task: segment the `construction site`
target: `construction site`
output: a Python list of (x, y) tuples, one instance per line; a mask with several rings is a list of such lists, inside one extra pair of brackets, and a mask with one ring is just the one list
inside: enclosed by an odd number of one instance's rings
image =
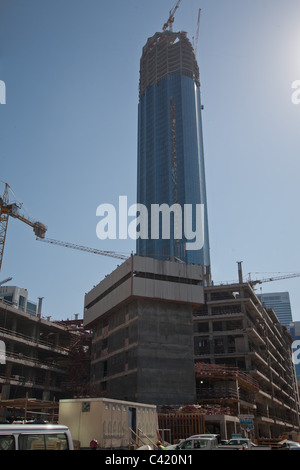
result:
[[(151, 438), (155, 440), (154, 423), (163, 440), (173, 443), (195, 434), (207, 433), (216, 434), (225, 441), (238, 433), (257, 441), (277, 441), (284, 436), (300, 441), (300, 409), (299, 394), (292, 354), (292, 338), (287, 328), (280, 323), (274, 311), (264, 307), (255, 290), (258, 283), (276, 280), (244, 281), (242, 263), (238, 261), (237, 282), (213, 284), (210, 265), (184, 262), (174, 255), (165, 260), (160, 256), (125, 255), (46, 238), (47, 227), (21, 213), (21, 204), (11, 197), (10, 186), (6, 183), (0, 201), (0, 272), (2, 264), (8, 220), (12, 217), (31, 227), (37, 239), (43, 242), (118, 259), (124, 261), (84, 296), (84, 310), (82, 318), (77, 315), (74, 320), (54, 321), (43, 317), (42, 302), (37, 305), (29, 301), (26, 289), (5, 284), (11, 279), (0, 281), (0, 337), (2, 348), (0, 356), (0, 422), (58, 422), (59, 417), (75, 426), (80, 437), (80, 423), (93, 418), (91, 410), (101, 408), (103, 416), (108, 410), (123, 413), (119, 422), (110, 423), (106, 417), (100, 434), (107, 448), (117, 437), (123, 445), (136, 433), (147, 430), (147, 413), (151, 418)], [(158, 86), (165, 76), (174, 75), (183, 67), (185, 76), (194, 81), (193, 87), (199, 88), (199, 71), (190, 43), (187, 56), (180, 53), (187, 40), (185, 33), (173, 33), (170, 28), (180, 1), (178, 1), (161, 33), (157, 33), (147, 41), (141, 66), (150, 81), (140, 83), (140, 93), (144, 93), (147, 87)], [(172, 132), (171, 151), (172, 189), (177, 194), (175, 136)], [(130, 416), (130, 432), (123, 429)], [(153, 66), (154, 57), (159, 59), (158, 67)], [(142, 422), (143, 430), (137, 429), (137, 421)], [(85, 435), (86, 447), (91, 438)], [(71, 413), (71, 405), (76, 411), (76, 416)], [(170, 109), (168, 100), (167, 111), (169, 117)]]
[[(26, 289), (2, 285), (0, 289), (0, 337), (5, 346), (5, 361), (1, 365), (1, 419), (5, 421), (24, 420), (57, 421), (59, 412), (59, 400), (80, 397), (98, 397), (144, 403), (157, 406), (159, 428), (174, 441), (203, 431), (220, 434), (225, 440), (234, 433), (243, 431), (240, 416), (248, 416), (252, 424), (243, 430), (257, 439), (272, 439), (284, 434), (297, 436), (299, 432), (299, 396), (291, 350), (292, 339), (286, 327), (281, 325), (273, 310), (264, 308), (255, 291), (255, 283), (264, 281), (243, 281), (242, 264), (238, 262), (237, 283), (214, 285), (201, 267), (173, 261), (163, 261), (133, 255), (85, 295), (85, 318), (56, 322), (43, 318), (41, 301), (36, 307), (28, 299)], [(1, 204), (2, 211), (10, 204)]]

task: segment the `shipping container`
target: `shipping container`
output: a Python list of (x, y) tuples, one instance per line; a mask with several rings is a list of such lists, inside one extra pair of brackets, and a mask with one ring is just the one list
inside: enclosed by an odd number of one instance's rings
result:
[(64, 399), (59, 401), (59, 423), (68, 426), (71, 432), (73, 440), (78, 442), (81, 449), (88, 449), (92, 440), (97, 440), (99, 449), (126, 449), (130, 448), (131, 438), (137, 441), (136, 435), (138, 435), (143, 439), (138, 440), (137, 445), (140, 446), (144, 444), (155, 444), (157, 440), (158, 419), (155, 405), (124, 401), (105, 398), (82, 398), (78, 399)]

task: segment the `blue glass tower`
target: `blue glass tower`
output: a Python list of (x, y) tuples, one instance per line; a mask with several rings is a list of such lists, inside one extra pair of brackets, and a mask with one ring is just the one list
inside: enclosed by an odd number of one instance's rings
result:
[[(179, 259), (187, 263), (210, 267), (209, 239), (202, 128), (199, 71), (192, 45), (184, 32), (163, 31), (149, 38), (143, 49), (140, 65), (140, 74), (138, 120), (138, 169), (137, 202), (147, 207), (148, 223), (148, 237), (137, 238), (137, 255), (167, 260)], [(153, 228), (152, 208), (155, 204), (160, 206), (164, 204), (170, 208), (175, 204), (181, 208), (181, 214), (175, 217), (174, 212), (170, 210), (170, 236), (162, 236), (162, 219), (160, 219), (160, 230), (158, 239), (150, 233)], [(195, 234), (199, 232), (196, 226), (196, 206), (202, 204), (202, 226), (205, 242), (197, 249), (187, 249), (187, 244), (192, 238), (187, 232), (184, 221), (189, 219), (190, 226)], [(184, 210), (188, 204), (192, 211), (192, 216)]]

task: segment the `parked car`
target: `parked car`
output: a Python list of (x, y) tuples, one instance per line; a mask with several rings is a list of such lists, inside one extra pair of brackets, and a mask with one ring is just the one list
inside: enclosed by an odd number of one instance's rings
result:
[(250, 439), (246, 438), (233, 438), (235, 439), (230, 439), (225, 445), (221, 445), (219, 448), (223, 450), (229, 449), (232, 450), (271, 450), (271, 446), (267, 445), (264, 446), (253, 443)]
[(300, 443), (298, 442), (286, 440), (281, 443), (280, 444), (279, 450), (300, 450)]

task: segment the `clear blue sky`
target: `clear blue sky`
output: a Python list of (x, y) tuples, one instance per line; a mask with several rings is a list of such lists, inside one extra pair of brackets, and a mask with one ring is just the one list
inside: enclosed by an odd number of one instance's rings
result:
[[(146, 39), (161, 29), (176, 0), (0, 0), (0, 79), (6, 83), (6, 105), (0, 105), (0, 180), (8, 182), (33, 217), (48, 225), (47, 237), (106, 250), (129, 253), (135, 250), (135, 242), (129, 239), (100, 241), (96, 235), (96, 207), (103, 202), (117, 205), (119, 195), (127, 195), (129, 205), (136, 201), (137, 124), (139, 62)], [(198, 9), (202, 9), (197, 57), (200, 68), (204, 139), (213, 281), (237, 280), (237, 261), (243, 261), (244, 274), (251, 272), (253, 278), (285, 273), (300, 272), (299, 232), (300, 106), (291, 103), (292, 81), (300, 79), (300, 1), (294, 0), (182, 0), (175, 19), (174, 30), (185, 30), (192, 41), (196, 32)], [(83, 312), (84, 294), (114, 269), (121, 261), (36, 242), (32, 229), (18, 220), (10, 219), (0, 280), (12, 275), (12, 284), (27, 288), (31, 301), (44, 296), (43, 314), (57, 320), (71, 318)], [(262, 292), (289, 291), (295, 320), (300, 320), (300, 278), (262, 284)]]

